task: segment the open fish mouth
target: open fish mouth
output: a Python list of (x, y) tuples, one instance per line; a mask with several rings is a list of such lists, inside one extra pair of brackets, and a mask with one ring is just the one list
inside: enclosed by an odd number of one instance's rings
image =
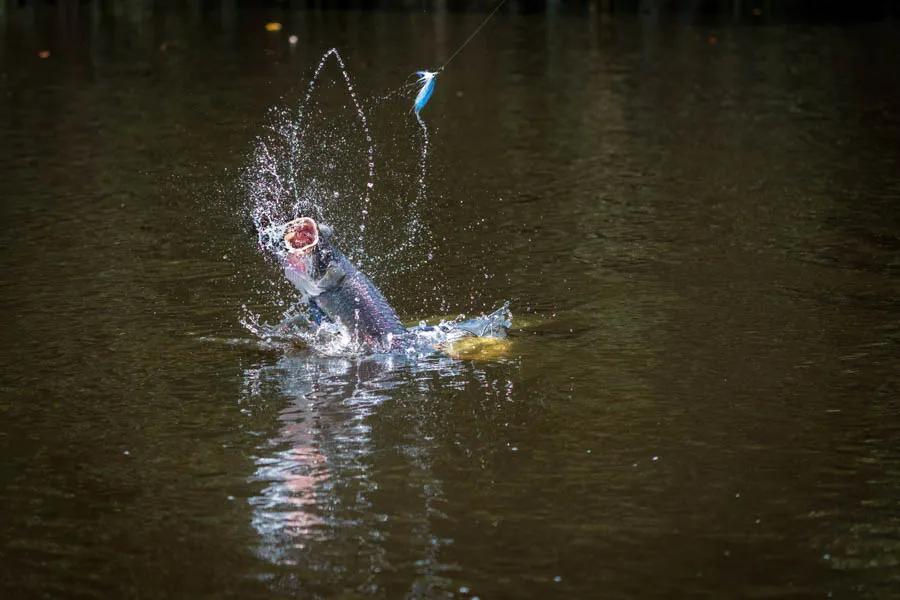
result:
[(286, 249), (289, 254), (302, 256), (310, 254), (315, 249), (319, 242), (319, 229), (317, 224), (312, 218), (304, 217), (300, 217), (289, 222), (284, 225), (284, 229), (283, 242)]

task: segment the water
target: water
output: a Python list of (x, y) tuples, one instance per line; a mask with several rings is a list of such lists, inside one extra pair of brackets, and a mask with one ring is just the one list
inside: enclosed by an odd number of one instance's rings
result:
[[(814, 24), (616, 15), (505, 12), (445, 71), (425, 112), (431, 141), (422, 221), (434, 242), (431, 262), (378, 274), (377, 281), (405, 319), (482, 312), (511, 297), (516, 326), (508, 352), (483, 360), (321, 357), (259, 346), (240, 323), (244, 307), (272, 321), (286, 309), (287, 289), (257, 251), (240, 177), (275, 107), (294, 107), (324, 51), (338, 46), (368, 116), (377, 158), (364, 251), (376, 257), (403, 220), (401, 197), (416, 190), (421, 133), (405, 99), (378, 101), (416, 70), (441, 63), (480, 21), (477, 14), (456, 13), (194, 9), (109, 9), (85, 7), (8, 8), (0, 19), (1, 361), (0, 400), (0, 590), (4, 597), (646, 597), (893, 597), (900, 582), (900, 451), (898, 447), (898, 231), (898, 33), (894, 23)], [(348, 142), (357, 169), (344, 179), (358, 191), (368, 173), (359, 137)], [(281, 34), (264, 31), (272, 19), (284, 23)]]

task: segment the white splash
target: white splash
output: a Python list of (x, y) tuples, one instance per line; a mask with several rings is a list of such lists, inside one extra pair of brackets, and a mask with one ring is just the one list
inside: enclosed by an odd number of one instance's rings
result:
[[(260, 251), (274, 268), (262, 301), (277, 306), (289, 306), (297, 300), (292, 291), (280, 284), (282, 273), (266, 239), (284, 223), (300, 216), (308, 216), (333, 226), (340, 246), (350, 260), (376, 279), (421, 267), (432, 258), (433, 249), (427, 246), (431, 236), (420, 214), (426, 203), (429, 147), (429, 131), (420, 114), (415, 114), (421, 136), (414, 143), (418, 157), (413, 180), (410, 166), (391, 172), (392, 160), (387, 157), (389, 177), (380, 197), (376, 183), (376, 145), (371, 123), (344, 60), (336, 48), (323, 53), (307, 85), (302, 100), (296, 109), (281, 107), (270, 109), (268, 126), (256, 141), (240, 180), (246, 197), (247, 213), (258, 239)], [(293, 332), (295, 341), (313, 348), (320, 354), (345, 356), (362, 350), (352, 331), (334, 330), (332, 325), (316, 332)], [(292, 343), (260, 321), (260, 317), (246, 310), (241, 322), (247, 330), (268, 343)], [(337, 94), (345, 93), (350, 102), (323, 100), (321, 87), (325, 82), (336, 85)], [(332, 58), (341, 76), (323, 81)], [(381, 220), (374, 219), (373, 206), (377, 207)], [(348, 111), (343, 119), (333, 117), (344, 110)], [(407, 119), (408, 112), (397, 112)]]
[[(241, 178), (246, 198), (249, 217), (261, 242), (273, 224), (283, 223), (299, 216), (309, 216), (332, 225), (348, 258), (371, 276), (381, 277), (413, 270), (426, 263), (431, 253), (427, 245), (429, 234), (420, 214), (427, 197), (426, 183), (429, 135), (424, 121), (416, 114), (421, 136), (415, 180), (408, 171), (390, 172), (389, 187), (379, 197), (376, 176), (376, 144), (370, 120), (344, 61), (337, 49), (331, 48), (323, 54), (311, 76), (298, 110), (281, 107), (270, 110), (268, 128), (257, 139)], [(341, 76), (328, 81), (341, 85), (349, 100), (350, 120), (328, 119), (346, 108), (339, 102), (324, 103), (317, 92), (324, 81), (327, 66), (333, 58)], [(378, 242), (376, 252), (366, 252), (373, 239)], [(374, 220), (373, 207), (377, 207), (381, 220)], [(407, 112), (397, 112), (398, 117), (406, 118)], [(413, 189), (403, 186), (407, 180)]]

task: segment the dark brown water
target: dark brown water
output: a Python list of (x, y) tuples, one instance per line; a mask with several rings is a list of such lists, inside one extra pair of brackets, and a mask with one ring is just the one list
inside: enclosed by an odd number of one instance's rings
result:
[[(432, 128), (427, 223), (438, 245), (429, 267), (375, 278), (406, 317), (485, 309), (509, 298), (519, 323), (508, 358), (486, 361), (328, 358), (262, 350), (239, 324), (244, 304), (272, 316), (265, 297), (274, 273), (256, 252), (237, 178), (272, 105), (295, 102), (324, 49), (338, 46), (364, 99), (395, 89), (411, 71), (438, 63), (478, 24), (479, 15), (387, 12), (102, 9), (90, 3), (80, 8), (7, 8), (0, 18), (0, 336), (0, 592), (5, 597), (375, 597), (380, 598), (897, 597), (900, 589), (900, 174), (900, 30), (892, 24), (809, 25), (756, 21), (700, 22), (662, 17), (503, 13), (447, 70), (425, 115)], [(380, 104), (375, 129), (379, 152), (415, 159), (416, 130), (404, 102)], [(374, 195), (374, 238), (396, 218)], [(282, 21), (282, 33), (266, 33), (267, 20)]]

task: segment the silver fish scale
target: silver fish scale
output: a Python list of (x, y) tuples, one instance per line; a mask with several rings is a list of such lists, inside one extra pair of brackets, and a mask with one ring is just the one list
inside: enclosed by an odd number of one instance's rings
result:
[(334, 259), (343, 269), (346, 275), (341, 283), (336, 288), (328, 290), (316, 297), (315, 301), (327, 314), (340, 318), (341, 322), (352, 330), (355, 326), (360, 334), (370, 341), (383, 342), (388, 334), (399, 335), (406, 331), (397, 314), (384, 297), (367, 276), (354, 267), (346, 258), (335, 249)]

